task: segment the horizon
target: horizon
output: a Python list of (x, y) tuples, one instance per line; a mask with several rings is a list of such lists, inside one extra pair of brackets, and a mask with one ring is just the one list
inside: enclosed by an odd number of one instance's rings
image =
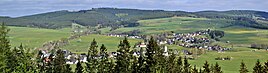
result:
[(89, 10), (93, 8), (118, 8), (120, 9), (125, 8), (130, 9), (151, 10), (155, 10), (176, 11), (196, 12), (201, 11), (218, 11), (239, 10), (247, 10), (262, 11), (267, 12), (268, 10), (266, 6), (264, 5), (268, 5), (268, 1), (262, 0), (253, 0), (255, 1), (249, 0), (216, 0), (218, 1), (212, 0), (204, 0), (206, 1), (200, 0), (169, 0), (165, 1), (157, 0), (127, 0), (129, 1), (121, 0), (116, 1), (102, 0), (97, 1), (93, 0), (83, 0), (85, 1), (80, 0), (76, 1), (70, 0), (58, 0), (56, 1), (52, 0), (48, 0), (44, 1), (40, 0), (33, 1), (29, 0), (1, 0), (0, 3), (0, 16), (17, 17), (44, 13), (58, 11), (64, 10), (73, 11), (85, 10)]

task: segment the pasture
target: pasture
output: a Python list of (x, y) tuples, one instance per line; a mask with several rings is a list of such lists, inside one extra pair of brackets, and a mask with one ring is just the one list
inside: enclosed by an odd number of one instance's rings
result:
[(58, 40), (62, 38), (66, 38), (66, 37), (70, 36), (70, 32), (69, 30), (71, 29), (67, 28), (58, 30), (46, 29), (36, 28), (20, 27), (16, 27), (10, 26), (8, 27), (10, 30), (8, 36), (9, 36), (10, 42), (12, 47), (18, 46), (22, 43), (25, 46), (29, 48), (36, 48), (41, 47), (43, 43), (48, 42), (46, 41)]
[[(66, 49), (72, 51), (72, 52), (85, 53), (87, 52), (91, 42), (92, 42), (93, 38), (94, 39), (96, 40), (98, 44), (98, 48), (100, 48), (100, 47), (103, 43), (106, 47), (108, 52), (109, 51), (115, 51), (119, 48), (117, 47), (120, 41), (124, 39), (123, 37), (115, 37), (103, 35), (101, 35), (91, 34), (87, 36), (83, 36), (74, 40), (70, 41), (69, 45), (67, 45), (61, 48)], [(138, 42), (142, 42), (142, 40), (136, 39), (130, 39), (129, 37), (128, 41), (130, 42), (132, 48), (134, 44)]]
[(143, 32), (140, 34), (153, 34), (167, 32), (173, 31), (177, 33), (183, 33), (192, 32), (200, 30), (210, 29), (215, 30), (221, 30), (225, 31), (225, 35), (222, 39), (221, 38), (222, 42), (229, 41), (235, 46), (239, 46), (248, 47), (253, 43), (268, 43), (268, 30), (257, 29), (240, 26), (230, 26), (230, 24), (228, 22), (232, 20), (224, 19), (213, 19), (201, 18), (181, 17), (172, 17), (170, 18), (151, 19), (147, 20), (140, 20), (139, 22), (141, 25), (137, 27), (132, 27), (120, 28), (111, 32), (117, 32), (117, 33), (130, 31), (135, 30), (139, 30)]

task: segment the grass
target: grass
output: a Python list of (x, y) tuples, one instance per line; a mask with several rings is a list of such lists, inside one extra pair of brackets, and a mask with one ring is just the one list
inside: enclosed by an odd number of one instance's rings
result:
[(172, 17), (170, 18), (151, 19), (147, 20), (141, 20), (138, 22), (142, 24), (141, 25), (137, 27), (134, 27), (120, 28), (112, 32), (116, 32), (118, 33), (130, 31), (135, 30), (137, 29), (142, 31), (141, 35), (142, 34), (155, 34), (160, 33), (173, 31), (177, 33), (181, 33), (192, 32), (200, 30), (210, 29), (215, 30), (213, 29), (221, 30), (225, 31), (225, 36), (220, 40), (224, 41), (222, 42), (229, 41), (234, 45), (237, 46), (241, 46), (248, 47), (253, 43), (268, 43), (268, 30), (265, 30), (250, 28), (239, 26), (235, 26), (227, 27), (225, 26), (229, 26), (229, 23), (227, 23), (233, 20), (223, 19), (211, 19), (201, 18), (181, 17)]
[[(120, 28), (114, 31), (115, 32), (123, 32), (130, 31), (138, 29), (142, 31), (141, 35), (142, 34), (152, 34), (173, 31), (177, 33), (193, 32), (194, 31), (207, 29), (209, 28), (213, 30), (216, 29), (225, 31), (225, 35), (221, 40), (220, 42), (212, 43), (222, 45), (228, 47), (232, 47), (233, 44), (233, 49), (227, 52), (223, 53), (212, 52), (212, 51), (202, 55), (196, 60), (192, 60), (189, 62), (193, 65), (197, 65), (197, 67), (202, 67), (205, 61), (207, 61), (212, 64), (215, 64), (217, 61), (221, 66), (222, 68), (225, 73), (238, 73), (239, 67), (242, 60), (245, 62), (249, 70), (251, 71), (255, 64), (257, 60), (258, 59), (262, 61), (263, 62), (267, 60), (268, 60), (267, 55), (268, 57), (268, 51), (261, 50), (254, 52), (253, 52), (251, 48), (247, 48), (253, 43), (268, 43), (268, 30), (265, 30), (250, 28), (239, 26), (235, 26), (225, 27), (230, 25), (227, 23), (232, 20), (224, 19), (212, 19), (200, 18), (180, 17), (174, 17), (170, 18), (151, 19), (147, 20), (140, 20), (141, 26), (135, 27)], [(233, 58), (232, 60), (228, 61), (223, 61), (215, 60), (216, 57), (227, 57), (225, 56), (229, 56)], [(169, 48), (173, 49), (177, 49), (181, 50), (186, 48), (170, 45)], [(226, 41), (230, 41), (230, 43), (225, 43)]]
[[(218, 44), (223, 45), (227, 47), (231, 47), (231, 45), (234, 45), (232, 50), (224, 53), (219, 53), (211, 51), (206, 53), (202, 55), (196, 60), (192, 60), (189, 62), (193, 65), (197, 65), (197, 67), (202, 67), (204, 62), (207, 61), (212, 64), (219, 63), (225, 73), (238, 73), (240, 62), (243, 60), (246, 64), (250, 72), (258, 59), (260, 59), (262, 63), (267, 60), (268, 52), (263, 50), (260, 50), (253, 52), (251, 48), (247, 48), (253, 43), (268, 43), (268, 30), (264, 30), (234, 26), (223, 28), (221, 27), (227, 26), (230, 20), (226, 19), (220, 19), (222, 20), (216, 19), (197, 18), (183, 17), (173, 17), (171, 18), (152, 19), (148, 20), (140, 20), (141, 26), (135, 27), (120, 28), (111, 32), (117, 32), (117, 33), (130, 31), (138, 29), (142, 31), (141, 35), (142, 34), (148, 34), (161, 33), (169, 31), (173, 31), (179, 33), (191, 32), (199, 30), (203, 30), (208, 28), (212, 29), (223, 30), (225, 31), (225, 36), (221, 40), (221, 42), (217, 42), (213, 44)], [(17, 46), (21, 43), (27, 46), (32, 48), (36, 47), (40, 47), (43, 43), (52, 40), (57, 40), (61, 38), (67, 38), (70, 34), (70, 28), (60, 29), (61, 30), (41, 29), (37, 28), (17, 27), (9, 27), (11, 30), (9, 34), (12, 46)], [(107, 47), (108, 51), (116, 51), (120, 40), (124, 38), (113, 37), (102, 35), (97, 35), (93, 34), (93, 35), (84, 36), (80, 38), (70, 41), (70, 44), (60, 48), (67, 49), (73, 52), (82, 53), (88, 52), (87, 51), (91, 41), (95, 38), (98, 43), (99, 48), (103, 43)], [(233, 58), (229, 61), (223, 61), (215, 60), (216, 57), (226, 57), (227, 55)], [(182, 50), (187, 48), (185, 48), (173, 45), (169, 45), (168, 48)], [(135, 39), (129, 39), (131, 46), (135, 43), (143, 40)], [(102, 34), (109, 33), (109, 28), (104, 28), (100, 30), (102, 30)], [(230, 41), (230, 43), (225, 43), (225, 41)]]
[(57, 30), (47, 29), (33, 28), (21, 27), (17, 27), (9, 26), (10, 31), (8, 35), (9, 35), (10, 42), (12, 47), (19, 46), (21, 43), (25, 46), (29, 48), (37, 48), (42, 46), (42, 44), (48, 41), (57, 40), (61, 38), (65, 38), (69, 36), (70, 35), (70, 31), (67, 30), (69, 30), (68, 28)]
[[(70, 44), (66, 46), (62, 47), (62, 48), (70, 50), (70, 51), (83, 53), (87, 52), (90, 45), (90, 44), (94, 38), (95, 38), (95, 39), (97, 42), (99, 47), (102, 45), (100, 44), (104, 44), (106, 47), (108, 52), (109, 51), (116, 51), (117, 49), (118, 43), (119, 45), (120, 40), (121, 40), (125, 39), (122, 37), (118, 38), (120, 37), (114, 37), (102, 35), (90, 34), (92, 35), (84, 36), (83, 37), (70, 41)], [(128, 39), (132, 47), (133, 47), (134, 44), (138, 42), (140, 42), (143, 40), (135, 39)]]
[[(214, 52), (207, 52), (207, 53), (202, 55), (196, 60), (192, 60), (189, 62), (193, 65), (197, 65), (197, 67), (202, 67), (205, 61), (207, 61), (211, 64), (214, 64), (215, 66), (216, 61), (221, 66), (223, 71), (225, 72), (223, 73), (238, 73), (240, 68), (240, 64), (243, 60), (247, 66), (249, 71), (253, 71), (253, 67), (254, 67), (257, 60), (258, 59), (262, 62), (264, 62), (268, 60), (267, 55), (268, 57), (268, 51), (260, 50), (255, 52), (251, 51), (247, 51), (231, 52), (220, 53)], [(233, 58), (230, 61), (226, 60), (227, 61), (219, 60), (215, 60), (216, 57), (225, 57), (229, 56)]]

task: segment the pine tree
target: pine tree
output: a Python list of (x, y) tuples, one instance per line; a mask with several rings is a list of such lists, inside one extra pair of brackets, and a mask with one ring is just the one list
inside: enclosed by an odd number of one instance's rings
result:
[(244, 62), (242, 60), (240, 67), (240, 71), (239, 69), (240, 73), (245, 73), (249, 72), (247, 69), (247, 68)]
[(203, 73), (203, 71), (200, 67), (199, 72), (199, 73)]
[(109, 62), (107, 50), (105, 46), (104, 45), (103, 43), (100, 48), (100, 56), (101, 54), (100, 62), (101, 64), (99, 66), (99, 70), (97, 70), (101, 73), (108, 73), (111, 68), (109, 68)]
[(139, 61), (137, 57), (133, 57), (133, 60), (131, 70), (132, 68), (132, 73), (139, 73), (139, 62), (137, 61)]
[(144, 64), (146, 63), (144, 63), (145, 61), (143, 53), (143, 48), (140, 48), (140, 55), (138, 59), (138, 73), (142, 73), (146, 71), (144, 70), (146, 69)]
[(3, 72), (8, 70), (10, 67), (7, 67), (6, 63), (7, 65), (8, 61), (6, 59), (8, 58), (5, 56), (10, 55), (10, 49), (9, 40), (6, 38), (8, 38), (7, 34), (9, 31), (9, 30), (5, 25), (3, 22), (0, 27), (0, 71), (4, 71)]
[(207, 61), (205, 61), (203, 68), (205, 69), (201, 72), (206, 73), (210, 73), (211, 71), (209, 67), (209, 65)]
[(78, 58), (78, 63), (76, 65), (75, 73), (83, 73), (83, 67), (80, 61), (79, 60)]
[(268, 61), (264, 63), (264, 72), (268, 73)]
[(175, 73), (176, 71), (176, 56), (173, 52), (169, 52), (172, 54), (168, 57), (168, 61), (166, 63), (167, 67), (166, 65), (167, 69), (166, 70), (170, 72), (168, 73)]
[(183, 68), (182, 57), (180, 55), (178, 59), (177, 60), (177, 61), (175, 69), (176, 67), (176, 73), (180, 73), (183, 72)]
[(53, 59), (53, 64), (54, 68), (53, 69), (54, 72), (52, 73), (66, 73), (67, 69), (66, 66), (67, 66), (65, 62), (66, 62), (66, 59), (64, 58), (64, 54), (62, 50), (60, 49), (56, 52), (56, 56), (54, 60)]
[[(158, 46), (156, 46), (155, 49), (155, 54), (154, 58), (156, 59), (156, 64), (157, 62), (156, 67), (156, 71), (158, 71), (162, 73), (166, 73), (167, 72), (166, 69), (167, 66), (165, 65), (167, 60), (167, 58), (163, 55), (164, 53), (164, 49), (162, 49)], [(157, 43), (156, 45), (158, 45)]]
[(254, 69), (253, 67), (253, 73), (263, 73), (262, 70), (263, 72), (263, 68), (259, 60), (257, 60), (257, 64), (256, 62)]
[(196, 65), (194, 65), (194, 68), (193, 68), (191, 73), (198, 73), (198, 68), (197, 70)]
[(191, 67), (189, 63), (188, 64), (188, 60), (185, 56), (184, 60), (183, 71), (183, 73), (190, 73), (191, 71)]
[(71, 66), (69, 64), (65, 64), (65, 72), (63, 73), (73, 73)]
[(115, 73), (116, 71), (115, 70), (115, 66), (116, 66), (113, 58), (109, 58), (108, 60), (109, 60), (107, 68), (108, 67), (109, 68), (108, 73)]
[(118, 72), (116, 73), (127, 73), (131, 72), (130, 68), (131, 66), (130, 61), (131, 57), (130, 50), (130, 45), (127, 39), (127, 37), (125, 37), (123, 41), (120, 41), (120, 44), (118, 46), (119, 49), (117, 51), (118, 53), (116, 59), (116, 64), (115, 69), (117, 70), (114, 70)]
[(30, 49), (27, 49), (22, 46), (22, 44), (17, 48), (13, 49), (14, 52), (16, 52), (17, 60), (17, 66), (15, 71), (20, 73), (24, 73), (35, 72), (36, 69), (34, 64), (33, 63), (32, 58), (34, 54), (30, 52)]
[(213, 69), (213, 73), (223, 73), (221, 70), (221, 68), (217, 62), (216, 63)]
[(98, 61), (97, 56), (98, 58), (98, 52), (97, 48), (98, 46), (96, 41), (95, 40), (94, 38), (90, 45), (90, 47), (88, 51), (87, 61), (89, 61), (85, 64), (87, 65), (86, 71), (92, 73), (96, 73), (98, 68), (98, 63), (99, 65)]
[(145, 62), (146, 60), (146, 67), (145, 65), (146, 70), (145, 68), (146, 71), (144, 72), (149, 73), (153, 73), (151, 72), (155, 73), (156, 69), (157, 62), (155, 58), (155, 54), (157, 49), (161, 49), (160, 48), (157, 44), (157, 42), (153, 39), (155, 38), (151, 37), (148, 44), (147, 43), (146, 54), (145, 55), (147, 56)]

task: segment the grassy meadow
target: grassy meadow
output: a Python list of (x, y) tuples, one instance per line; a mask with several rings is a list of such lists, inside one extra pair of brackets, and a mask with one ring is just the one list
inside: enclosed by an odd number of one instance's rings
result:
[(213, 30), (215, 29), (220, 30), (224, 30), (225, 32), (225, 36), (220, 40), (225, 41), (230, 41), (233, 45), (240, 46), (248, 47), (250, 44), (255, 43), (268, 43), (268, 30), (264, 30), (251, 28), (239, 26), (229, 26), (228, 22), (232, 20), (224, 19), (213, 19), (201, 18), (181, 17), (173, 17), (169, 18), (152, 19), (146, 20), (141, 20), (138, 22), (142, 25), (137, 27), (132, 27), (120, 28), (111, 32), (116, 32), (120, 33), (121, 32), (125, 32), (135, 30), (139, 30), (143, 32), (140, 34), (150, 34), (161, 33), (166, 32), (173, 31), (177, 33), (182, 33), (193, 32), (195, 31), (208, 29), (208, 28)]
[[(243, 60), (246, 64), (250, 72), (258, 59), (262, 62), (268, 60), (268, 51), (263, 50), (251, 51), (254, 49), (248, 48), (250, 44), (255, 43), (268, 43), (268, 30), (264, 30), (251, 28), (247, 28), (239, 26), (235, 26), (227, 27), (229, 19), (212, 19), (202, 18), (180, 17), (174, 17), (170, 18), (151, 19), (147, 20), (140, 20), (141, 25), (137, 27), (130, 27), (120, 28), (110, 32), (115, 32), (117, 33), (130, 31), (135, 30), (139, 30), (143, 32), (140, 34), (148, 34), (161, 33), (171, 31), (178, 33), (193, 32), (193, 31), (202, 30), (210, 28), (210, 29), (225, 30), (225, 37), (221, 38), (221, 42), (217, 42), (213, 44), (218, 44), (223, 45), (230, 48), (233, 44), (233, 50), (222, 53), (218, 53), (213, 51), (210, 51), (205, 54), (200, 55), (197, 60), (190, 60), (191, 65), (197, 65), (197, 67), (202, 67), (205, 61), (207, 61), (211, 64), (219, 63), (225, 73), (238, 73), (240, 62)], [(9, 35), (10, 41), (12, 46), (17, 46), (21, 43), (26, 46), (31, 48), (39, 47), (44, 43), (48, 41), (55, 40), (68, 37), (71, 33), (69, 28), (60, 29), (56, 30), (48, 29), (30, 28), (24, 27), (14, 27), (10, 26), (11, 32), (10, 30)], [(73, 52), (82, 53), (86, 53), (91, 41), (95, 38), (98, 43), (99, 48), (103, 43), (109, 51), (116, 51), (120, 40), (123, 40), (123, 38), (92, 34), (90, 35), (81, 37), (70, 41), (71, 42), (67, 45), (60, 48), (65, 49)], [(233, 58), (229, 61), (225, 61), (215, 60), (216, 57), (226, 57), (227, 55)], [(185, 48), (173, 45), (169, 45), (168, 48), (173, 49), (178, 49), (180, 50), (188, 48)], [(136, 42), (140, 42), (143, 40), (137, 39), (129, 39), (132, 47)], [(109, 33), (109, 28), (102, 28), (102, 34)], [(225, 43), (226, 41), (230, 41), (230, 43)]]
[(18, 46), (22, 43), (25, 46), (29, 48), (36, 48), (41, 47), (43, 43), (48, 42), (46, 41), (59, 40), (61, 38), (65, 38), (71, 35), (70, 34), (69, 28), (62, 29), (58, 30), (46, 29), (36, 28), (20, 27), (16, 27), (10, 26), (8, 27), (10, 30), (8, 35), (9, 35), (10, 42), (12, 47)]
[[(96, 40), (98, 44), (98, 48), (100, 48), (101, 44), (104, 44), (106, 47), (108, 52), (109, 51), (115, 51), (119, 48), (117, 47), (120, 41), (124, 39), (123, 37), (115, 37), (103, 35), (90, 34), (92, 35), (84, 36), (83, 36), (77, 39), (70, 41), (70, 44), (66, 46), (62, 47), (62, 48), (75, 52), (85, 53), (87, 52), (91, 42), (92, 42), (93, 38), (94, 39)], [(143, 41), (139, 39), (128, 39), (131, 45), (133, 45), (138, 42), (139, 42)]]
[[(268, 43), (268, 30), (264, 30), (245, 27), (239, 26), (234, 26), (226, 27), (229, 26), (228, 21), (231, 21), (227, 19), (210, 19), (202, 18), (180, 17), (173, 17), (171, 18), (150, 19), (148, 20), (140, 20), (141, 26), (135, 27), (120, 28), (114, 31), (115, 32), (124, 32), (138, 29), (142, 31), (141, 35), (142, 34), (150, 34), (167, 32), (172, 31), (179, 33), (192, 32), (194, 31), (207, 29), (209, 28), (213, 30), (213, 29), (222, 30), (225, 32), (225, 36), (223, 38), (222, 37), (220, 42), (216, 42), (212, 44), (217, 44), (222, 45), (226, 47), (230, 47), (231, 48), (233, 44), (233, 49), (224, 53), (221, 53), (210, 51), (205, 54), (203, 54), (196, 60), (192, 60), (189, 62), (193, 65), (197, 65), (197, 67), (202, 67), (205, 61), (207, 61), (211, 64), (215, 64), (217, 61), (221, 66), (222, 68), (225, 73), (238, 73), (239, 71), (240, 64), (242, 60), (245, 62), (249, 70), (251, 71), (255, 64), (258, 58), (261, 62), (267, 61), (268, 59), (268, 51), (264, 50), (258, 50), (254, 52), (253, 49), (249, 48), (251, 43)], [(228, 61), (215, 60), (216, 57), (226, 57), (228, 56), (232, 57), (232, 60)], [(168, 48), (181, 50), (186, 48), (181, 47), (172, 45), (171, 44)], [(226, 41), (230, 41), (230, 43), (225, 43)]]

